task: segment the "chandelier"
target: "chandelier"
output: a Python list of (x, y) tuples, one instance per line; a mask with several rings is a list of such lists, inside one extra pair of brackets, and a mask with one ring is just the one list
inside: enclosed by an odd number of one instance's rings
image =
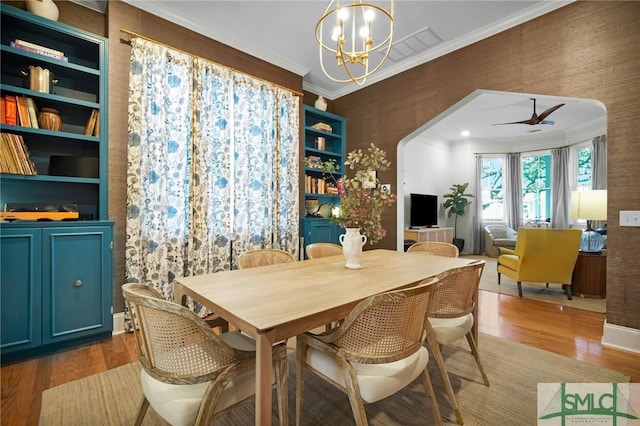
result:
[(323, 15), (316, 25), (316, 38), (319, 44), (319, 52), (321, 68), (327, 77), (333, 81), (341, 83), (352, 82), (362, 86), (368, 77), (378, 70), (383, 65), (391, 50), (394, 28), (394, 0), (379, 3), (388, 4), (388, 9), (360, 0), (353, 0), (347, 1), (331, 0)]

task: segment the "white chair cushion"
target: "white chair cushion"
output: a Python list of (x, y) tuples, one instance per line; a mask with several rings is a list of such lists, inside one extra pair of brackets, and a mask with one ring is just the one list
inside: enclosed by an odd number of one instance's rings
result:
[[(211, 382), (189, 385), (177, 385), (165, 383), (153, 378), (143, 369), (141, 373), (141, 382), (143, 391), (153, 409), (166, 421), (174, 426), (193, 425), (198, 412), (203, 395)], [(255, 392), (255, 370), (250, 370), (232, 379), (223, 392), (216, 407), (216, 413), (232, 405), (251, 397)], [(247, 350), (255, 350), (255, 341), (240, 333), (233, 331), (220, 336), (227, 344), (238, 349)]]
[(441, 344), (446, 345), (450, 344), (464, 337), (472, 329), (474, 322), (473, 316), (471, 313), (464, 316), (456, 318), (429, 318), (429, 320), (436, 336), (436, 340)]
[[(351, 363), (356, 373), (362, 399), (368, 403), (374, 402), (385, 398), (401, 390), (418, 377), (425, 370), (429, 357), (426, 347), (421, 347), (416, 353), (404, 359), (390, 363), (380, 364), (369, 364)], [(307, 353), (306, 363), (317, 371), (340, 385), (345, 386), (344, 376), (340, 368), (331, 356), (322, 351), (309, 347)]]

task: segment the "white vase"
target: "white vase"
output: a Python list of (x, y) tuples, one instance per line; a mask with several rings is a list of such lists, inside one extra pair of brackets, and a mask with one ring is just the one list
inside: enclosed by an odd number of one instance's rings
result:
[(59, 16), (59, 12), (58, 8), (55, 3), (51, 0), (26, 0), (26, 6), (28, 11), (36, 15), (55, 21), (57, 21)]
[(314, 105), (315, 107), (316, 108), (323, 111), (326, 111), (327, 107), (327, 101), (321, 96), (319, 96)]
[(360, 228), (346, 228), (346, 233), (339, 236), (339, 240), (343, 248), (343, 253), (346, 260), (345, 267), (348, 269), (361, 269), (362, 267), (360, 260), (362, 252), (362, 248), (367, 241), (367, 237), (360, 234)]

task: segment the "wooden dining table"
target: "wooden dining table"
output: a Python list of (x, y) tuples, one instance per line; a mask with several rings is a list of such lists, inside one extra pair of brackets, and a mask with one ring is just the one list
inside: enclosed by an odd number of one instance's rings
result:
[(344, 268), (345, 260), (341, 255), (247, 269), (229, 271), (179, 278), (174, 283), (174, 299), (180, 304), (186, 294), (222, 317), (256, 340), (256, 425), (270, 425), (272, 412), (272, 344), (342, 319), (361, 301), (375, 294), (415, 284), (422, 280), (450, 269), (470, 264), (474, 259), (442, 257), (419, 252), (407, 253), (389, 250), (378, 249), (364, 251), (361, 259), (362, 269), (354, 270)]

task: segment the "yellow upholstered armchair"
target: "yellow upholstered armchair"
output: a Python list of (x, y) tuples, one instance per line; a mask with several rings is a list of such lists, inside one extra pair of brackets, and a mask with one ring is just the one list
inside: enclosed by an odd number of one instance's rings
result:
[(500, 248), (501, 254), (497, 260), (498, 283), (499, 285), (502, 273), (517, 281), (519, 297), (522, 297), (522, 291), (521, 282), (538, 282), (562, 284), (569, 300), (572, 300), (571, 285), (572, 273), (578, 255), (582, 231), (578, 229), (519, 228), (517, 242), (514, 250)]

